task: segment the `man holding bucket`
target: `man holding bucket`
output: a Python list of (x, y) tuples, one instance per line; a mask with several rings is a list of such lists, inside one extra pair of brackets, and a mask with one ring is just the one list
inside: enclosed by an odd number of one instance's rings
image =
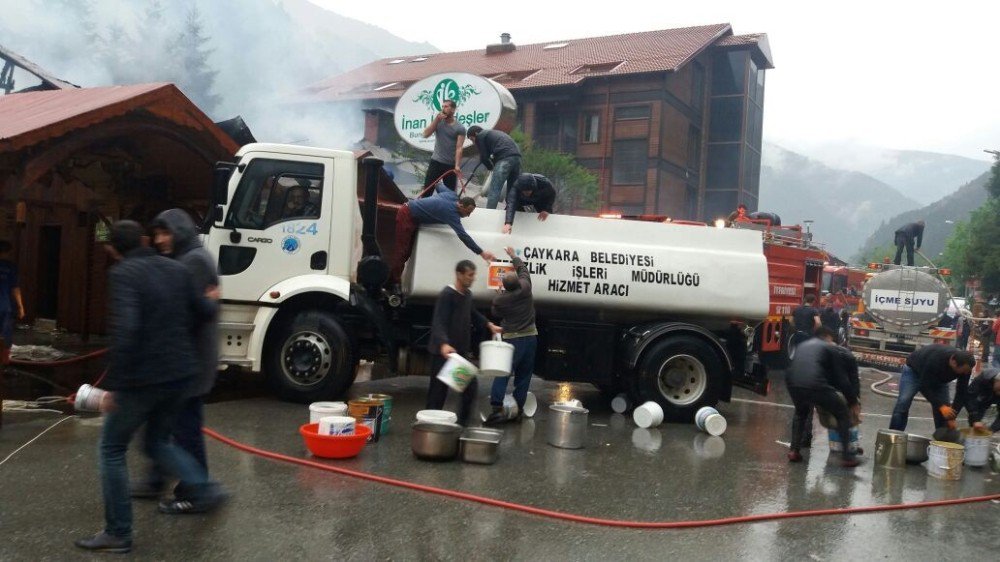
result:
[[(523, 411), (533, 371), (537, 346), (537, 332), (530, 274), (523, 260), (516, 256), (513, 247), (506, 247), (505, 251), (512, 261), (516, 271), (506, 273), (502, 279), (504, 291), (495, 297), (492, 304), (493, 315), (502, 319), (503, 339), (514, 346), (512, 373), (514, 377), (514, 396), (520, 416)], [(493, 384), (490, 400), (493, 411), (486, 421), (486, 426), (501, 423), (507, 419), (503, 409), (503, 402), (509, 377), (495, 377)]]
[[(976, 361), (971, 353), (957, 349), (951, 345), (931, 344), (922, 347), (909, 355), (901, 372), (897, 400), (892, 413), (890, 430), (905, 431), (910, 407), (918, 391), (931, 403), (935, 426), (938, 430), (950, 426), (948, 422), (956, 418), (965, 401), (971, 373)], [(957, 381), (954, 401), (949, 400), (949, 390), (948, 386), (951, 381)]]
[[(455, 270), (455, 283), (442, 289), (435, 307), (428, 349), (433, 358), (431, 364), (432, 375), (429, 386), (426, 405), (427, 409), (439, 410), (443, 408), (447, 396), (448, 386), (435, 375), (440, 372), (451, 355), (467, 356), (471, 348), (471, 336), (473, 328), (484, 333), (487, 329), (492, 333), (497, 334), (501, 332), (501, 328), (495, 325), (474, 308), (471, 290), (476, 274), (476, 265), (467, 259), (457, 263)], [(462, 391), (462, 401), (458, 419), (459, 424), (467, 426), (477, 394), (478, 384), (474, 377)]]

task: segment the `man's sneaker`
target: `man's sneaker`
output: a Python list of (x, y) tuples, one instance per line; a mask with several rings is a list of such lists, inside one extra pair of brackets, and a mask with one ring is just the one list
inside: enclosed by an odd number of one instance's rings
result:
[(132, 544), (131, 539), (116, 537), (103, 532), (92, 537), (80, 539), (73, 542), (79, 548), (97, 552), (122, 553), (126, 553), (130, 552)]
[(132, 498), (141, 499), (159, 499), (163, 494), (165, 487), (164, 485), (152, 483), (148, 481), (135, 481), (130, 483), (130, 494)]
[(798, 451), (789, 451), (787, 455), (788, 461), (794, 463), (798, 462), (802, 462), (803, 458), (802, 454)]
[(492, 413), (488, 416), (484, 422), (483, 422), (485, 426), (494, 426), (503, 424), (507, 421), (507, 417), (502, 408), (498, 409), (494, 409)]
[(860, 458), (854, 457), (846, 458), (841, 461), (841, 466), (845, 468), (853, 468), (859, 466), (862, 462)]
[(193, 500), (183, 499), (176, 499), (160, 502), (158, 508), (161, 513), (168, 514), (187, 514), (204, 513), (213, 510), (227, 500), (229, 496), (227, 492), (221, 491), (206, 499)]

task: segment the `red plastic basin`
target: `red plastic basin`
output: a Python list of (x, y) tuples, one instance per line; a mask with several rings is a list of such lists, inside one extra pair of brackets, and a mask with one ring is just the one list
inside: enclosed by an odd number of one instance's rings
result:
[(363, 450), (372, 431), (370, 427), (356, 423), (354, 435), (318, 435), (318, 423), (311, 423), (300, 426), (299, 430), (309, 451), (316, 457), (325, 458), (351, 458), (356, 456)]

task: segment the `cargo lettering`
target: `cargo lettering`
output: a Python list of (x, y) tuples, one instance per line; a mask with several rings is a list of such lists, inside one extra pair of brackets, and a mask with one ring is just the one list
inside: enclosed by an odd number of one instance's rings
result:
[(626, 265), (642, 267), (654, 267), (654, 261), (652, 256), (635, 254), (627, 254), (608, 252), (591, 252), (591, 262), (596, 264), (619, 265)]
[(522, 258), (527, 260), (536, 259), (555, 261), (579, 261), (578, 253), (574, 250), (565, 250), (546, 248), (541, 248), (525, 247), (523, 251)]
[(632, 272), (632, 281), (636, 282), (680, 286), (687, 286), (696, 287), (700, 285), (700, 274), (696, 273), (672, 272), (668, 273), (657, 270), (656, 271), (642, 270), (636, 270)]

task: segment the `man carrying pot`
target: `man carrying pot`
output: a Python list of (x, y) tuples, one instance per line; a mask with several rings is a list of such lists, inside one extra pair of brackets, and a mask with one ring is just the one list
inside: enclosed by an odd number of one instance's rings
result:
[(850, 444), (850, 429), (860, 414), (858, 389), (851, 381), (839, 351), (833, 343), (834, 333), (823, 325), (815, 330), (815, 337), (799, 345), (786, 375), (788, 390), (795, 406), (788, 462), (802, 462), (801, 450), (806, 425), (811, 423), (813, 407), (817, 407), (833, 415), (837, 421), (837, 430), (842, 442), (842, 466), (849, 468), (857, 466), (860, 462)]
[[(505, 251), (512, 261), (516, 271), (507, 273), (502, 277), (503, 291), (494, 298), (492, 305), (492, 312), (494, 316), (502, 319), (503, 339), (514, 346), (513, 362), (511, 371), (514, 377), (514, 388), (513, 395), (518, 408), (518, 418), (523, 411), (533, 371), (537, 346), (537, 332), (530, 274), (523, 260), (516, 256), (513, 247), (506, 247)], [(503, 404), (509, 377), (495, 377), (493, 384), (490, 400), (493, 411), (486, 421), (486, 425), (494, 425), (506, 421)]]
[[(452, 353), (468, 358), (471, 345), (473, 328), (481, 333), (488, 331), (495, 334), (501, 333), (501, 328), (495, 325), (474, 308), (471, 287), (475, 281), (476, 265), (468, 260), (462, 260), (456, 264), (454, 285), (450, 285), (443, 288), (436, 303), (432, 319), (432, 325), (428, 349), (432, 356), (431, 367), (431, 376), (426, 404), (427, 409), (439, 410), (443, 408), (447, 396), (448, 386), (436, 377)], [(458, 416), (458, 423), (467, 427), (472, 412), (478, 389), (478, 381), (474, 378), (462, 393), (461, 407)]]
[[(971, 373), (976, 361), (973, 355), (967, 351), (957, 350), (954, 346), (941, 344), (930, 344), (922, 347), (909, 355), (901, 372), (897, 400), (892, 413), (889, 429), (904, 431), (907, 424), (910, 406), (918, 392), (924, 396), (931, 405), (935, 428), (939, 430), (950, 426), (949, 422), (954, 420), (965, 401)], [(953, 402), (949, 397), (949, 382), (956, 381), (956, 394)]]

